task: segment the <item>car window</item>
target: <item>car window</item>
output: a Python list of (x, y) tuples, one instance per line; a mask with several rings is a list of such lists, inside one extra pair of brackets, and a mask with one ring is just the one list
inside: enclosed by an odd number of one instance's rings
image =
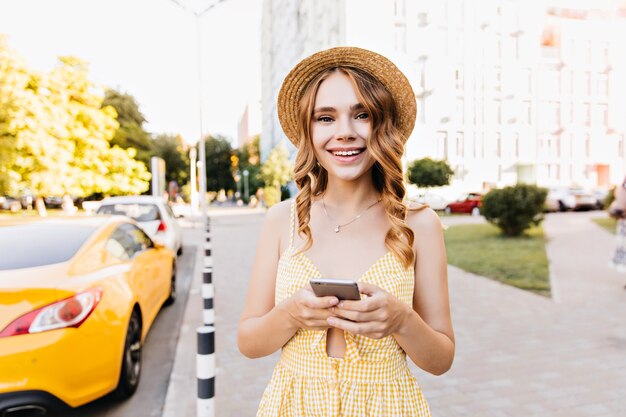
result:
[(117, 227), (107, 241), (106, 248), (110, 254), (119, 259), (126, 260), (130, 259), (135, 253), (134, 244), (133, 240), (130, 235), (123, 230), (122, 226)]
[(139, 222), (144, 222), (160, 220), (161, 218), (158, 207), (154, 204), (117, 203), (115, 204), (110, 204), (102, 205), (97, 211), (98, 214), (108, 214), (123, 215), (131, 218)]
[(0, 227), (0, 270), (28, 268), (64, 262), (72, 258), (95, 230), (95, 226), (85, 225), (74, 225), (63, 222), (55, 224), (25, 224)]

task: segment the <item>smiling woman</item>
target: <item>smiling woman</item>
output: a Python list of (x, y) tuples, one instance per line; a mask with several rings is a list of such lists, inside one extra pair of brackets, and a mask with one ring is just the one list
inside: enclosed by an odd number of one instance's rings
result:
[[(241, 352), (254, 359), (282, 349), (281, 357), (260, 402), (257, 416), (344, 415), (375, 415), (430, 416), (429, 408), (417, 382), (408, 369), (406, 355), (427, 372), (439, 375), (450, 369), (454, 354), (454, 341), (448, 301), (446, 257), (441, 224), (433, 210), (406, 204), (401, 160), (405, 143), (415, 124), (416, 102), (408, 80), (388, 58), (360, 48), (342, 47), (322, 51), (302, 60), (286, 77), (278, 97), (279, 120), (289, 139), (298, 147), (294, 178), (300, 190), (295, 200), (281, 203), (269, 210), (259, 243), (248, 294), (239, 327), (238, 342)], [(359, 288), (361, 300), (343, 300), (341, 293), (316, 296), (308, 280), (319, 277), (325, 282), (339, 279)]]

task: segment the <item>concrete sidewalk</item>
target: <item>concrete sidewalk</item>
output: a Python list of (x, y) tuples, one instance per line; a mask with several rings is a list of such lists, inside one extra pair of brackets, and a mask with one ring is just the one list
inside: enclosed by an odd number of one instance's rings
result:
[[(626, 276), (609, 269), (608, 264), (615, 237), (591, 222), (590, 217), (602, 214), (601, 213), (561, 213), (548, 215), (543, 225), (549, 240), (547, 247), (555, 296), (553, 300), (511, 287), (449, 266), (450, 293), (457, 344), (455, 363), (451, 371), (438, 378), (412, 367), (430, 404), (433, 415), (439, 417), (472, 416), (626, 416), (626, 327), (623, 323), (626, 316)], [(262, 392), (271, 375), (278, 353), (266, 358), (249, 361), (237, 352), (236, 327), (243, 304), (263, 214), (257, 214), (216, 217), (211, 220), (213, 245), (217, 346), (216, 416), (254, 416)], [(163, 416), (168, 417), (195, 417), (195, 328), (201, 324), (202, 301), (200, 295), (201, 278), (199, 272), (192, 285)], [(203, 257), (198, 256), (198, 269)]]

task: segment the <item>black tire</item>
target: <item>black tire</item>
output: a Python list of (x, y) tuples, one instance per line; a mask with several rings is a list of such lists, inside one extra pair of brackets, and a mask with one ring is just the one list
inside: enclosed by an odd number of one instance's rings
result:
[(183, 247), (181, 243), (181, 246), (178, 248), (177, 252), (177, 256), (181, 256), (183, 253)]
[(177, 293), (176, 289), (176, 285), (177, 269), (176, 262), (174, 259), (172, 266), (171, 278), (170, 283), (170, 291), (169, 295), (164, 304), (166, 306), (168, 306), (174, 303), (176, 299)]
[(139, 383), (141, 371), (141, 360), (142, 352), (141, 337), (142, 327), (140, 314), (137, 310), (133, 310), (128, 324), (124, 347), (120, 377), (116, 388), (111, 395), (114, 399), (121, 400), (131, 397), (137, 389)]

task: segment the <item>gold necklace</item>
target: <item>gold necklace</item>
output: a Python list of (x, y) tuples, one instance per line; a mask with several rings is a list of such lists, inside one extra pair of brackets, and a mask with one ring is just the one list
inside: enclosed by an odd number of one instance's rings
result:
[(366, 208), (354, 218), (348, 222), (344, 224), (339, 224), (334, 221), (329, 214), (325, 205), (324, 199), (322, 196), (322, 203), (324, 211), (327, 217), (331, 223), (336, 223), (334, 230), (335, 233), (339, 233), (341, 228), (346, 226), (354, 222), (359, 219), (362, 215), (372, 207), (377, 204), (382, 200), (380, 199), (370, 205)]

